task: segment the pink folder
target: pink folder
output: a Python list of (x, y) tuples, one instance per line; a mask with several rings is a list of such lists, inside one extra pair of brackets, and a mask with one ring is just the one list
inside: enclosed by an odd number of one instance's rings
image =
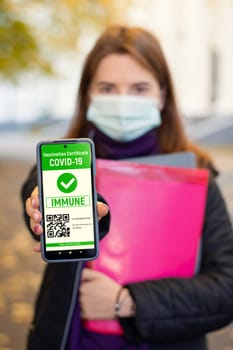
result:
[[(190, 169), (134, 163), (123, 161), (97, 160), (97, 191), (104, 196), (108, 203), (111, 211), (111, 226), (109, 234), (100, 242), (100, 254), (97, 260), (91, 262), (89, 266), (94, 269), (103, 272), (121, 284), (146, 280), (170, 277), (192, 277), (195, 273), (198, 257), (198, 252), (204, 217), (208, 178), (208, 170)], [(122, 334), (122, 328), (117, 320), (95, 320), (85, 322), (85, 327), (96, 332), (114, 334)]]

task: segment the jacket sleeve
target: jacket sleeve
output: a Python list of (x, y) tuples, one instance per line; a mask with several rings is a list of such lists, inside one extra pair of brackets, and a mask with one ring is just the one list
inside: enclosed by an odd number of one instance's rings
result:
[(199, 274), (192, 278), (173, 278), (148, 281), (141, 283), (129, 284), (127, 286), (136, 304), (136, 318), (120, 319), (121, 324), (124, 329), (127, 338), (132, 341), (146, 340), (151, 342), (179, 340), (198, 336), (225, 326), (233, 320), (233, 235), (231, 222), (222, 196), (216, 183), (211, 178), (208, 191), (204, 226), (202, 240), (202, 251), (201, 266)]
[[(30, 198), (31, 193), (33, 190), (37, 185), (37, 169), (35, 165), (31, 170), (28, 176), (22, 186), (21, 193), (21, 197), (23, 204), (23, 214), (25, 221), (27, 227), (35, 240), (41, 240), (39, 239), (41, 238), (34, 234), (30, 227), (30, 219), (27, 214), (25, 204), (26, 204), (26, 200), (29, 196)], [(101, 240), (107, 233), (108, 233), (110, 225), (110, 211), (106, 216), (99, 221), (99, 234)], [(107, 204), (107, 203), (103, 197), (99, 194), (97, 194), (97, 200), (103, 202)]]

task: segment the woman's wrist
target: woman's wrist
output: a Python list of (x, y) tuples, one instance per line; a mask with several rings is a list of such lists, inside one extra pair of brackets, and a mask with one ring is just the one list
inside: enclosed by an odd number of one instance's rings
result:
[(133, 299), (130, 294), (128, 289), (124, 287), (121, 287), (118, 292), (116, 297), (115, 310), (115, 316), (118, 317), (134, 317), (136, 314), (136, 306)]

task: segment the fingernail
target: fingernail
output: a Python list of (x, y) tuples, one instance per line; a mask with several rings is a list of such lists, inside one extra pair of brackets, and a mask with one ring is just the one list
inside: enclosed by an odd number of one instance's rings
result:
[(107, 204), (103, 203), (104, 206), (107, 212), (109, 211), (109, 208)]
[(33, 208), (34, 207), (35, 207), (36, 202), (34, 197), (33, 199), (32, 197), (31, 203)]
[(34, 212), (33, 217), (35, 221), (39, 221), (39, 214), (38, 213), (35, 213)]
[(37, 224), (34, 228), (34, 232), (37, 233), (39, 232), (39, 226)]

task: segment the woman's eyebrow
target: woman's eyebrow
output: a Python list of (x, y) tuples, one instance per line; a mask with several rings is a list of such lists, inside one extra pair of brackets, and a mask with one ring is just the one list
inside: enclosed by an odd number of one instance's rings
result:
[(142, 81), (140, 82), (136, 82), (131, 85), (134, 86), (143, 86), (147, 87), (151, 85), (150, 82)]
[(114, 86), (115, 84), (110, 82), (104, 81), (100, 81), (96, 82), (96, 85), (101, 86), (102, 85), (107, 86), (105, 85), (110, 86)]

